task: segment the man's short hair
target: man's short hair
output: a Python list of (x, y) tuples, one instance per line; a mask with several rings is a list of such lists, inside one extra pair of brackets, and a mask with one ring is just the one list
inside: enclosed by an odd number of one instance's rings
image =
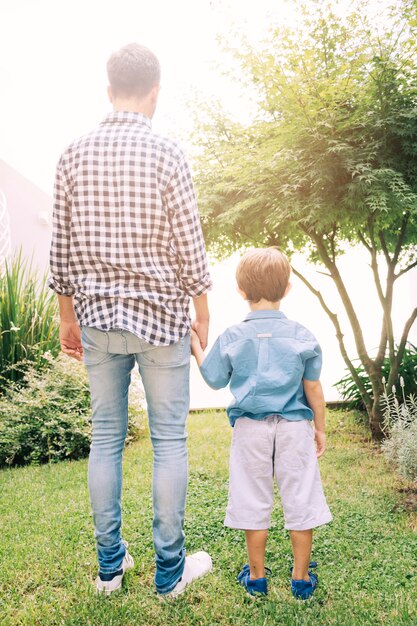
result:
[(140, 98), (146, 96), (154, 86), (158, 85), (160, 80), (160, 65), (158, 60), (154, 53), (144, 46), (137, 43), (130, 43), (112, 53), (107, 63), (107, 73), (111, 88), (114, 96), (127, 98), (132, 97), (136, 97)]
[(239, 288), (246, 293), (248, 301), (256, 303), (263, 299), (272, 302), (277, 302), (282, 299), (288, 286), (291, 270), (290, 264), (286, 256), (276, 247), (254, 249), (247, 252), (241, 258), (236, 271), (236, 278)]

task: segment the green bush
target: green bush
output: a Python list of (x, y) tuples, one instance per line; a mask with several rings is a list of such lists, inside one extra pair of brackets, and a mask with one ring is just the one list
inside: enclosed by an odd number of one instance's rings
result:
[[(417, 394), (417, 348), (409, 343), (404, 352), (402, 363), (400, 368), (398, 382), (402, 376), (404, 383), (404, 391), (405, 395)], [(348, 402), (349, 409), (356, 409), (362, 411), (366, 410), (356, 384), (349, 371), (346, 375), (334, 385), (340, 393), (342, 400)], [(369, 394), (372, 396), (372, 386), (362, 364), (355, 369)], [(385, 358), (382, 368), (382, 374), (387, 381), (389, 377), (390, 365), (389, 358)]]
[(384, 427), (387, 437), (382, 445), (382, 450), (388, 461), (398, 473), (401, 477), (417, 482), (417, 398), (412, 394), (407, 397), (403, 396), (403, 403), (399, 402), (394, 393), (389, 395), (385, 393), (382, 399), (382, 403), (384, 410)]
[[(0, 466), (50, 462), (66, 459), (78, 459), (88, 455), (91, 437), (91, 420), (90, 395), (86, 370), (83, 364), (61, 355), (57, 359), (47, 358), (47, 369), (38, 370), (35, 363), (25, 364), (26, 370), (22, 384), (11, 383), (0, 398)], [(127, 444), (139, 437), (144, 429), (143, 413), (141, 411), (141, 392), (134, 378), (131, 387)]]
[(7, 385), (9, 381), (16, 382), (23, 379), (25, 371), (32, 362), (37, 368), (41, 368), (48, 364), (43, 355), (47, 352), (55, 356), (59, 353), (60, 349), (57, 303), (55, 295), (47, 286), (47, 276), (40, 278), (22, 258), (20, 253), (13, 260), (11, 264), (6, 264), (5, 272), (0, 278), (0, 393)]

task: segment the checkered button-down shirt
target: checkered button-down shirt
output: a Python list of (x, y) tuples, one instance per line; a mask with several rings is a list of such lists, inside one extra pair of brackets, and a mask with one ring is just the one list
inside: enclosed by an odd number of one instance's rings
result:
[(75, 311), (80, 324), (105, 330), (125, 329), (155, 345), (167, 345), (176, 342), (188, 332), (190, 327), (189, 299), (204, 294), (212, 287), (190, 171), (183, 153), (175, 143), (153, 133), (149, 119), (138, 112), (114, 112), (109, 114), (98, 128), (72, 143), (63, 153), (57, 166), (55, 181), (53, 231), (50, 255), (50, 287), (59, 294), (74, 297)]

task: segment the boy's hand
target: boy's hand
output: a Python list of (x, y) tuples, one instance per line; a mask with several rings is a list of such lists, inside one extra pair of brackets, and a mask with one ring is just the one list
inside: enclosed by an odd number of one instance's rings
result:
[(316, 450), (317, 458), (321, 457), (324, 454), (326, 446), (326, 435), (323, 431), (315, 430), (315, 434), (314, 434), (316, 446)]

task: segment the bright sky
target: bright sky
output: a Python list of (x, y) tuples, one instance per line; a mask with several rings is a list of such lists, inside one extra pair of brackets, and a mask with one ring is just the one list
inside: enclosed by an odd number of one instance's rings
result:
[[(137, 41), (151, 48), (159, 58), (162, 68), (162, 88), (153, 126), (156, 131), (184, 141), (190, 126), (190, 113), (185, 104), (194, 89), (208, 96), (218, 97), (237, 115), (246, 115), (247, 105), (230, 81), (221, 76), (222, 58), (217, 41), (219, 34), (229, 39), (234, 31), (246, 33), (253, 42), (261, 38), (271, 23), (294, 21), (296, 1), (287, 0), (147, 0), (111, 0), (0, 0), (0, 81), (1, 89), (0, 112), (0, 157), (48, 193), (52, 193), (55, 165), (63, 148), (76, 137), (95, 127), (111, 109), (106, 93), (107, 80), (105, 66), (110, 53), (126, 43)], [(285, 312), (310, 328), (326, 346), (324, 379), (327, 397), (336, 397), (332, 385), (344, 369), (334, 337), (334, 331), (314, 298), (294, 279), (294, 288), (282, 308)], [(227, 326), (241, 319), (246, 313), (246, 306), (234, 291), (235, 258), (213, 269), (215, 288), (212, 294), (212, 340)], [(375, 317), (380, 318), (380, 312), (368, 305), (371, 284), (362, 279), (366, 262), (357, 255), (347, 260), (346, 272), (350, 275), (355, 298), (358, 303), (365, 302), (363, 313), (371, 346), (376, 342)], [(194, 371), (193, 405), (222, 404), (228, 396), (221, 393), (207, 401), (207, 390)], [(398, 316), (405, 317), (400, 303), (409, 300), (408, 287), (405, 283), (398, 301)], [(389, 0), (371, 0), (366, 4), (369, 11), (378, 12)], [(339, 2), (342, 12), (353, 3), (343, 0)], [(320, 284), (320, 277), (313, 271), (313, 281)]]
[(225, 83), (211, 68), (219, 58), (216, 40), (218, 34), (227, 32), (238, 17), (241, 28), (256, 34), (262, 31), (268, 22), (268, 8), (273, 7), (277, 15), (291, 10), (286, 1), (259, 0), (255, 3), (232, 0), (223, 2), (204, 0), (148, 1), (133, 0), (103, 1), (74, 0), (70, 2), (59, 0), (2, 0), (0, 12), (0, 82), (2, 91), (0, 125), (1, 157), (47, 191), (51, 190), (54, 167), (61, 151), (72, 139), (94, 127), (110, 109), (106, 93), (107, 80), (105, 65), (110, 53), (126, 43), (137, 41), (151, 48), (159, 58), (162, 68), (162, 89), (154, 126), (155, 130), (179, 137), (187, 124), (189, 114), (184, 107), (184, 101), (193, 88), (216, 94)]
[[(190, 125), (190, 114), (184, 103), (194, 89), (219, 97), (241, 114), (245, 114), (245, 103), (215, 65), (223, 61), (216, 41), (219, 34), (229, 39), (234, 30), (247, 34), (253, 41), (260, 38), (271, 23), (295, 21), (295, 1), (287, 0), (152, 0), (99, 0), (0, 0), (0, 83), (1, 87), (0, 122), (0, 157), (45, 190), (51, 192), (55, 165), (61, 151), (72, 140), (97, 125), (110, 109), (106, 93), (107, 79), (105, 67), (110, 52), (129, 42), (137, 41), (151, 48), (159, 58), (162, 66), (162, 90), (153, 126), (155, 130), (182, 139)], [(374, 0), (368, 3), (369, 9), (382, 4)], [(348, 0), (340, 0), (342, 9), (352, 3)]]

